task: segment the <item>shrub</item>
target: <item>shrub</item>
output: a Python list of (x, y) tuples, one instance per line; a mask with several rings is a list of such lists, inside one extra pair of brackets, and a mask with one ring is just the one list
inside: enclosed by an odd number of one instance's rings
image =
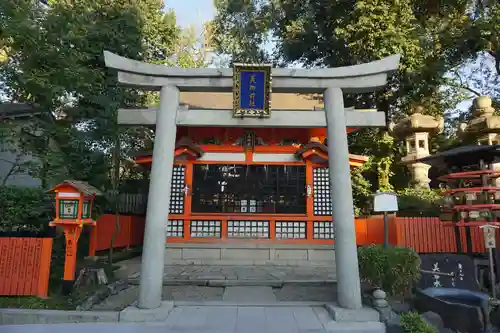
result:
[(21, 232), (25, 231), (34, 232), (41, 231), (47, 228), (52, 213), (52, 209), (51, 201), (46, 200), (43, 189), (17, 186), (0, 186), (0, 231), (7, 232)]
[(439, 216), (441, 209), (440, 205), (443, 197), (440, 194), (440, 190), (421, 188), (406, 188), (400, 190), (397, 192), (398, 196), (399, 216)]
[(412, 283), (420, 277), (420, 260), (418, 255), (413, 249), (401, 247), (394, 247), (384, 248), (383, 245), (371, 245), (358, 248), (358, 258), (361, 278), (365, 281), (369, 283), (374, 287), (382, 289), (391, 295), (400, 295), (405, 294), (410, 290)]
[(437, 329), (433, 327), (425, 321), (423, 319), (417, 312), (408, 312), (406, 313), (402, 313), (400, 317), (401, 321), (401, 326), (405, 333), (438, 333)]

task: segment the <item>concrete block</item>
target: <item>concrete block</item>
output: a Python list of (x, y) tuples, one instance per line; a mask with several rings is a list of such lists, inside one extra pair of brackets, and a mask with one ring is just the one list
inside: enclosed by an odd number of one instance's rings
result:
[(330, 322), (326, 328), (328, 332), (343, 333), (386, 333), (386, 327), (384, 323), (378, 322)]
[(98, 322), (118, 322), (118, 312), (104, 311), (72, 311), (50, 310), (11, 309), (0, 309), (0, 324), (36, 324), (40, 323), (44, 324), (61, 323), (75, 323)]
[(308, 252), (308, 259), (311, 261), (326, 261), (335, 262), (335, 252), (333, 249), (329, 250), (309, 249)]
[(182, 250), (182, 259), (187, 260), (193, 259), (197, 260), (208, 259), (221, 259), (221, 250), (219, 249), (195, 248), (187, 248)]
[(326, 304), (325, 308), (332, 317), (336, 322), (380, 322), (380, 314), (374, 309), (366, 307), (359, 309), (348, 309), (342, 308), (335, 304)]
[(274, 252), (274, 258), (278, 260), (307, 260), (308, 258), (308, 250), (302, 249), (275, 249)]
[(173, 301), (163, 301), (159, 307), (154, 309), (140, 309), (135, 306), (130, 306), (123, 310), (119, 314), (119, 322), (152, 322), (165, 321), (170, 313), (174, 307)]
[(233, 260), (269, 260), (269, 249), (221, 249), (221, 259), (224, 260), (228, 259)]
[(39, 323), (39, 319), (36, 313), (30, 312), (25, 311), (20, 309), (0, 309), (0, 325), (8, 325), (31, 324), (35, 324)]

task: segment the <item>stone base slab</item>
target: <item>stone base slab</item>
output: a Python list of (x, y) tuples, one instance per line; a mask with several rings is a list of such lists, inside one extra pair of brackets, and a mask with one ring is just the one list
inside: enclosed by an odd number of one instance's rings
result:
[(317, 266), (334, 265), (335, 261), (335, 251), (332, 245), (257, 244), (247, 243), (236, 244), (216, 243), (205, 244), (201, 243), (167, 243), (165, 251), (165, 265), (250, 265), (301, 266)]
[(386, 333), (386, 327), (384, 323), (380, 322), (333, 322), (328, 324), (326, 328), (328, 332), (343, 333)]
[(119, 315), (119, 322), (152, 322), (165, 321), (170, 313), (174, 307), (173, 301), (162, 301), (160, 307), (153, 309), (140, 309), (135, 306), (130, 306), (121, 311)]
[(332, 317), (334, 321), (339, 322), (380, 322), (380, 313), (372, 308), (364, 307), (360, 309), (348, 309), (342, 308), (335, 304), (326, 304), (325, 308)]

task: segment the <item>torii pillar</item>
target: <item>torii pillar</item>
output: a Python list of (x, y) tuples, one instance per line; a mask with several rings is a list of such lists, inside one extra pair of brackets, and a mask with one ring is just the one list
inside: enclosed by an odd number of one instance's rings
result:
[(165, 238), (164, 227), (168, 219), (170, 189), (175, 141), (176, 126), (258, 127), (315, 128), (327, 126), (333, 219), (335, 223), (335, 257), (337, 265), (337, 287), (338, 303), (342, 308), (357, 309), (362, 308), (353, 204), (349, 164), (346, 127), (386, 127), (385, 114), (381, 112), (363, 112), (344, 109), (343, 92), (354, 93), (369, 92), (386, 85), (388, 74), (397, 70), (401, 56), (397, 55), (373, 62), (349, 67), (318, 69), (272, 69), (273, 92), (296, 93), (324, 93), (325, 110), (307, 111), (279, 111), (264, 119), (255, 118), (237, 119), (232, 117), (232, 110), (207, 111), (203, 110), (186, 110), (179, 107), (179, 91), (232, 92), (233, 69), (194, 68), (190, 69), (174, 68), (132, 60), (104, 51), (106, 66), (118, 70), (118, 79), (120, 83), (141, 88), (161, 91), (160, 107), (155, 114), (149, 110), (119, 110), (118, 123), (132, 125), (156, 125), (156, 136), (154, 146), (142, 260), (139, 297), (137, 307), (144, 309), (152, 309), (161, 306)]

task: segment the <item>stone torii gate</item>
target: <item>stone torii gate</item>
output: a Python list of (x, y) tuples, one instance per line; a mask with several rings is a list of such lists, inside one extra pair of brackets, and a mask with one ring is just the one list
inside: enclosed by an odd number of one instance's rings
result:
[(179, 106), (179, 91), (206, 92), (231, 92), (233, 87), (233, 69), (195, 68), (170, 68), (162, 65), (150, 64), (133, 60), (105, 51), (104, 55), (106, 66), (118, 70), (118, 81), (123, 84), (143, 89), (160, 91), (160, 106), (158, 110), (119, 110), (118, 119), (119, 124), (138, 125), (156, 125), (156, 132), (153, 155), (141, 269), (138, 308), (151, 309), (160, 307), (164, 269), (165, 224), (168, 220), (170, 191), (177, 126), (260, 127), (327, 127), (329, 163), (333, 219), (335, 223), (335, 255), (337, 274), (338, 303), (342, 308), (357, 309), (362, 308), (357, 252), (346, 127), (386, 127), (385, 112), (364, 112), (344, 107), (343, 92), (353, 93), (368, 92), (386, 85), (388, 74), (398, 69), (400, 56), (396, 55), (369, 63), (347, 67), (314, 69), (272, 69), (272, 91), (280, 93), (323, 93), (325, 110), (307, 111), (285, 111), (273, 112), (269, 118), (233, 118), (231, 110), (188, 110)]

